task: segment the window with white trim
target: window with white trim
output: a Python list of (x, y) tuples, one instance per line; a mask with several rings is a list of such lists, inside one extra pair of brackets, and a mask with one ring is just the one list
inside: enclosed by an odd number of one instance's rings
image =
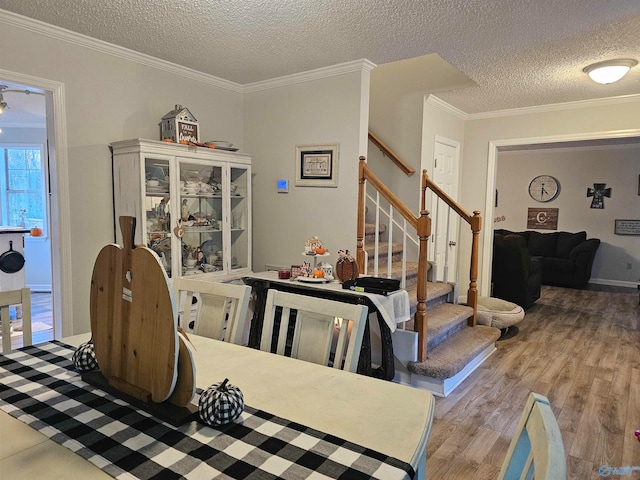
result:
[(45, 180), (46, 174), (42, 146), (36, 145), (24, 145), (18, 146), (0, 145), (0, 160), (1, 168), (0, 175), (1, 207), (2, 225), (9, 226), (18, 226), (26, 228), (41, 227), (45, 236), (47, 231), (47, 216)]

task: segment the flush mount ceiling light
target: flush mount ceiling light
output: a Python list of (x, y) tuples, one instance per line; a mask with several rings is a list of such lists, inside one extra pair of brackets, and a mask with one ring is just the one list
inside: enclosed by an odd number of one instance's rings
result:
[(606, 84), (613, 83), (623, 78), (630, 69), (632, 67), (638, 64), (638, 61), (633, 59), (616, 59), (595, 63), (584, 68), (583, 71), (588, 74), (593, 81), (602, 84)]
[(0, 94), (0, 114), (3, 113), (3, 112), (7, 106), (7, 104), (4, 100), (3, 98), (3, 94), (1, 92)]

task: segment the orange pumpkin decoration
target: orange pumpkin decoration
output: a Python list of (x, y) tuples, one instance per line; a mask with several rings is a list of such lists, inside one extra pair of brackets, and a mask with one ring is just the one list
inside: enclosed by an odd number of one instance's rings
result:
[(43, 235), (43, 232), (41, 228), (37, 227), (34, 227), (30, 229), (30, 235), (33, 237), (39, 237)]
[(315, 253), (321, 255), (325, 253), (326, 253), (326, 249), (322, 247), (319, 247), (315, 249)]
[(321, 269), (317, 269), (313, 270), (313, 278), (324, 278), (324, 271)]

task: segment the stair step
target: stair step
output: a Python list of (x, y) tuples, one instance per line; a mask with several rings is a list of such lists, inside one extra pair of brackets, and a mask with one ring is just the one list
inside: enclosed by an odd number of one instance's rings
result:
[(437, 379), (447, 379), (456, 375), (470, 362), (499, 338), (501, 333), (499, 329), (480, 325), (475, 327), (466, 327), (456, 333), (444, 342), (432, 349), (427, 351), (427, 359), (423, 362), (409, 362), (407, 366), (410, 373)]
[[(367, 236), (376, 234), (376, 225), (373, 223), (366, 223), (365, 226), (365, 235)], [(386, 232), (387, 226), (384, 224), (380, 224), (377, 233), (380, 234)]]
[[(388, 256), (389, 242), (378, 242), (378, 258), (379, 264), (386, 264)], [(399, 242), (392, 242), (391, 248), (392, 262), (401, 262), (403, 251), (403, 244)], [(369, 253), (368, 263), (372, 266), (375, 258), (375, 242), (373, 241), (369, 243), (365, 243), (364, 249)]]
[(428, 339), (427, 346), (428, 351), (436, 347), (448, 339), (467, 326), (467, 321), (473, 314), (473, 308), (467, 306), (447, 303), (443, 303), (427, 311), (427, 335)]
[[(467, 321), (473, 314), (473, 308), (466, 305), (443, 302), (433, 306), (427, 304), (427, 333), (428, 341), (427, 346), (428, 350), (435, 347), (460, 330), (468, 324)], [(414, 317), (415, 313), (415, 306), (411, 314), (411, 320), (407, 321), (404, 327), (406, 330), (415, 331)], [(415, 303), (418, 301), (411, 298), (411, 302)]]
[[(418, 268), (418, 264), (413, 262), (407, 262), (406, 267), (406, 289), (410, 289), (417, 282)], [(402, 265), (398, 262), (394, 262), (392, 265), (390, 278), (392, 278), (400, 280), (402, 275)], [(387, 267), (386, 263), (379, 263), (377, 276), (382, 277), (387, 277)], [(366, 275), (370, 276), (374, 276), (374, 271), (372, 267), (368, 265)]]
[[(448, 296), (453, 290), (453, 285), (441, 282), (427, 282), (427, 292), (426, 307), (428, 311), (438, 305), (447, 302)], [(405, 289), (409, 292), (410, 304), (410, 314), (412, 318), (416, 311), (417, 301), (417, 288), (415, 284)]]

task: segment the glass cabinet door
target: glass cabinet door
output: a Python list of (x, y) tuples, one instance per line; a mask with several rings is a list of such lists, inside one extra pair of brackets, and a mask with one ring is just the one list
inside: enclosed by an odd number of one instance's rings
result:
[(250, 241), (249, 195), (250, 175), (247, 167), (235, 166), (231, 165), (229, 173), (230, 209), (229, 215), (230, 233), (230, 270), (235, 270), (249, 267)]
[(148, 247), (157, 254), (168, 275), (171, 276), (171, 249), (170, 192), (170, 171), (169, 160), (150, 158), (144, 158), (145, 175), (143, 189), (145, 218), (145, 222), (137, 228), (143, 228), (143, 236)]
[(219, 165), (204, 164), (186, 160), (178, 161), (179, 169), (179, 179), (178, 186), (179, 190), (178, 225), (184, 227), (184, 233), (181, 239), (179, 251), (179, 267), (182, 275), (192, 275), (202, 272), (206, 273), (224, 270), (223, 247), (224, 227), (223, 223), (224, 207), (222, 187), (224, 182), (223, 175), (223, 167)]

